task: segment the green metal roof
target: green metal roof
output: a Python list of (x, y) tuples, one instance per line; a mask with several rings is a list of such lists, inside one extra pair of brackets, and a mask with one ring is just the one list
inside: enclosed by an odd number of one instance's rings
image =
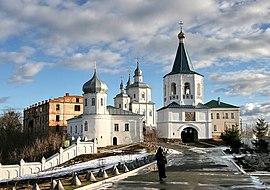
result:
[(158, 111), (169, 108), (180, 108), (195, 109), (209, 109), (208, 107), (200, 103), (199, 104), (195, 106), (191, 105), (179, 105), (178, 103), (174, 102), (172, 102), (172, 103), (168, 105), (157, 110)]
[(219, 101), (215, 100), (212, 100), (204, 104), (206, 106), (210, 108), (238, 108), (240, 107), (229, 104)]
[(132, 112), (133, 111), (129, 111), (118, 108), (111, 106), (107, 106), (108, 111), (110, 115), (133, 115), (142, 116), (141, 114), (137, 114)]

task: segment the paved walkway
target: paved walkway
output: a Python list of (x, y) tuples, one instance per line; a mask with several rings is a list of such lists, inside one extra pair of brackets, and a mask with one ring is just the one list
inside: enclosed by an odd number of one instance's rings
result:
[(270, 189), (259, 178), (252, 176), (242, 174), (238, 169), (222, 152), (220, 148), (199, 148), (185, 147), (177, 145), (165, 145), (177, 151), (168, 157), (168, 164), (166, 169), (167, 179), (162, 183), (158, 181), (158, 173), (155, 164), (148, 168), (144, 169), (137, 175), (128, 177), (115, 183), (110, 187), (104, 189), (131, 190), (137, 189), (157, 190), (155, 189), (164, 190), (198, 190), (221, 190), (226, 189), (243, 190), (266, 189)]

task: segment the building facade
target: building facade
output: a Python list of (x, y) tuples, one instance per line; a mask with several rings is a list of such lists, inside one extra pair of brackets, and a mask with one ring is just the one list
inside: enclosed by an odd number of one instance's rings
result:
[[(138, 143), (143, 141), (143, 127), (144, 115), (143, 115), (129, 111), (128, 106), (128, 102), (121, 101), (119, 100), (117, 105), (121, 104), (122, 106), (118, 108), (117, 107), (107, 106), (107, 94), (108, 88), (106, 84), (98, 78), (95, 69), (93, 77), (83, 85), (83, 114), (68, 120), (68, 126), (67, 130), (70, 138), (75, 137), (80, 137), (86, 140), (95, 140), (97, 144), (97, 147), (103, 147), (107, 146), (125, 144)], [(122, 105), (126, 104), (126, 108)], [(124, 94), (123, 97), (127, 97)]]
[(221, 134), (224, 133), (225, 130), (229, 129), (236, 128), (241, 132), (240, 113), (240, 108), (236, 106), (222, 102), (221, 103), (220, 98), (217, 99), (219, 100), (212, 100), (206, 103), (205, 105), (211, 109), (211, 119), (213, 131), (212, 132), (213, 139), (220, 139)]
[(144, 127), (146, 130), (150, 130), (154, 128), (156, 128), (156, 116), (155, 103), (151, 101), (152, 96), (151, 87), (147, 84), (143, 82), (143, 78), (142, 71), (140, 68), (139, 62), (137, 60), (137, 66), (134, 72), (134, 76), (133, 77), (134, 81), (135, 82), (131, 83), (130, 74), (126, 85), (126, 89), (124, 89), (123, 81), (121, 81), (120, 88), (120, 93), (115, 96), (114, 99), (114, 107), (130, 111), (134, 113), (140, 114), (145, 116), (144, 119), (143, 124), (144, 122)]
[(178, 35), (179, 43), (175, 59), (171, 72), (167, 74), (163, 77), (163, 107), (157, 110), (158, 119), (157, 122), (157, 127), (160, 137), (168, 141), (183, 141), (181, 142), (197, 141), (200, 139), (212, 139), (212, 130), (210, 109), (204, 105), (204, 76), (194, 71), (190, 58), (184, 46), (184, 39), (185, 37), (182, 29)]
[(40, 102), (36, 104), (32, 105), (28, 108), (24, 109), (24, 118), (23, 122), (24, 130), (31, 132), (42, 132), (46, 133), (49, 131), (54, 131), (58, 132), (66, 129), (67, 125), (67, 120), (83, 113), (83, 96), (70, 96), (69, 93), (66, 93), (65, 96)]

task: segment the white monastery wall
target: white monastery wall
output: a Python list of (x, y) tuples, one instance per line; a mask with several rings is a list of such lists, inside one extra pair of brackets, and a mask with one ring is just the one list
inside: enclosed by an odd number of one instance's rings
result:
[(10, 179), (18, 177), (20, 177), (46, 170), (59, 165), (77, 156), (84, 154), (89, 154), (96, 153), (97, 151), (96, 143), (94, 142), (81, 142), (79, 137), (76, 143), (65, 149), (61, 148), (60, 147), (59, 153), (55, 154), (49, 158), (48, 159), (42, 158), (41, 162), (25, 162), (22, 158), (19, 165), (1, 165), (0, 163), (0, 180)]

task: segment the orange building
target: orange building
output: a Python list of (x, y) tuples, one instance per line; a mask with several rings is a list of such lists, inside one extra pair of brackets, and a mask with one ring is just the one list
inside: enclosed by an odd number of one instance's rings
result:
[(58, 132), (66, 129), (67, 124), (67, 120), (83, 113), (83, 96), (70, 96), (68, 92), (64, 97), (60, 97), (53, 99), (51, 99), (34, 104), (29, 107), (24, 109), (24, 113), (23, 126), (24, 130), (32, 132), (46, 133), (49, 131), (54, 131)]

